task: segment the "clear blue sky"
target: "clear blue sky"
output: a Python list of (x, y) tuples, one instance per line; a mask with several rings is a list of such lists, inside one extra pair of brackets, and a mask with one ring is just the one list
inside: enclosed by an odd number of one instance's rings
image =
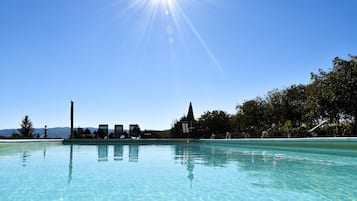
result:
[(69, 126), (69, 112), (71, 99), (75, 102), (75, 126), (87, 127), (105, 123), (112, 127), (116, 124), (124, 124), (126, 129), (130, 123), (138, 123), (142, 129), (163, 129), (170, 128), (173, 121), (187, 112), (190, 100), (192, 101), (195, 117), (199, 117), (204, 111), (218, 109), (234, 114), (236, 105), (257, 96), (263, 96), (269, 91), (275, 88), (283, 88), (293, 84), (310, 83), (310, 72), (317, 72), (318, 68), (328, 70), (332, 65), (331, 60), (337, 56), (348, 59), (347, 54), (357, 55), (357, 0), (49, 0), (0, 0), (0, 129), (11, 128), (18, 128), (21, 120), (25, 115), (29, 115), (35, 127), (47, 127)]

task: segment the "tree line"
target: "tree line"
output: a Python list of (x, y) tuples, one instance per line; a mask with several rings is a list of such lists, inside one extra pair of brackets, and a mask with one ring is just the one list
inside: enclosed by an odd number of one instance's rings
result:
[[(349, 55), (350, 59), (346, 60), (337, 57), (332, 61), (333, 65), (329, 72), (319, 69), (317, 73), (311, 73), (311, 82), (308, 84), (295, 84), (283, 89), (276, 89), (269, 91), (264, 97), (259, 96), (253, 99), (244, 101), (236, 106), (236, 114), (232, 115), (220, 110), (208, 111), (201, 115), (196, 122), (196, 126), (201, 132), (202, 137), (208, 138), (212, 133), (221, 133), (232, 132), (237, 137), (260, 137), (263, 135), (271, 137), (282, 137), (286, 136), (297, 137), (306, 137), (313, 134), (307, 131), (315, 126), (320, 122), (327, 121), (324, 127), (317, 129), (315, 134), (319, 136), (348, 136), (357, 135), (357, 126), (356, 122), (357, 110), (357, 57)], [(186, 120), (184, 116), (178, 122)]]

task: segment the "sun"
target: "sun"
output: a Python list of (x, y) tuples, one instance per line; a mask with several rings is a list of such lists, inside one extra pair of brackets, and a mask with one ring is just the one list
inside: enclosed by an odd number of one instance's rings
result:
[(171, 13), (175, 12), (175, 0), (148, 0), (151, 8), (149, 9), (153, 9), (157, 10), (158, 9), (163, 10), (166, 15), (170, 12)]
[(175, 0), (146, 0), (147, 3), (151, 10), (152, 9), (162, 9), (164, 10), (173, 9), (175, 5)]
[(135, 23), (143, 28), (142, 32), (145, 35), (151, 35), (149, 33), (152, 29), (154, 24), (158, 21), (162, 21), (165, 23), (170, 23), (163, 30), (170, 30), (166, 32), (172, 33), (172, 28), (176, 26), (175, 30), (179, 30), (178, 29), (180, 22), (180, 14), (178, 13), (179, 7), (178, 1), (174, 0), (126, 0), (128, 3), (128, 9), (129, 13), (133, 13), (138, 14), (137, 23)]

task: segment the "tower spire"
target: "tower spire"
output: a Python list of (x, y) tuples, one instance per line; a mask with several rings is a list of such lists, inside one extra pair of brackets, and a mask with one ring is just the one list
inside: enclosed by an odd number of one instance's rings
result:
[(192, 103), (190, 102), (187, 116), (187, 120), (191, 122), (195, 121), (194, 116), (192, 105)]

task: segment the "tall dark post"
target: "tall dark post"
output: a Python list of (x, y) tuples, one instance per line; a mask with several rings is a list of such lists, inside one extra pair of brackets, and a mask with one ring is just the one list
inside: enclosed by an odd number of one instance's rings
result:
[(44, 138), (47, 138), (48, 137), (47, 130), (47, 125), (45, 125), (44, 128)]
[(74, 103), (75, 102), (71, 101), (71, 109), (70, 116), (71, 126), (70, 130), (71, 128), (70, 133), (70, 138), (73, 139), (74, 137), (74, 125), (73, 127), (74, 120), (73, 116), (74, 110)]

